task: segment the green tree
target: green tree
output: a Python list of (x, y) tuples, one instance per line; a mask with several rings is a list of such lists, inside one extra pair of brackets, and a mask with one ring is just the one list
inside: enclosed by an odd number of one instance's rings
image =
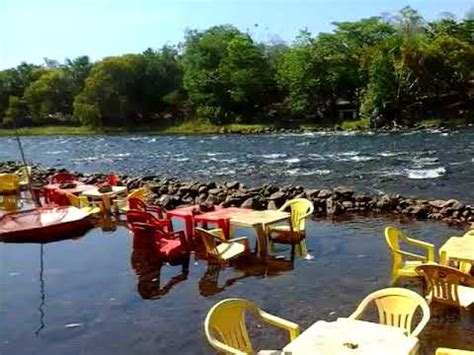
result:
[(51, 69), (46, 72), (37, 80), (31, 83), (26, 89), (24, 93), (24, 97), (29, 107), (33, 120), (38, 123), (51, 121), (51, 116), (56, 114), (69, 115), (72, 113), (72, 106), (74, 95), (72, 79), (61, 69)]

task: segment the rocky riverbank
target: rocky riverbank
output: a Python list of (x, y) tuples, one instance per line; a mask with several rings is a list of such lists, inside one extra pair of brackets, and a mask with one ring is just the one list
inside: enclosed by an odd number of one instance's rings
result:
[[(237, 181), (231, 181), (220, 183), (213, 182), (183, 181), (175, 179), (163, 179), (158, 176), (129, 176), (121, 175), (121, 180), (123, 184), (132, 189), (147, 185), (152, 192), (150, 202), (168, 209), (172, 209), (182, 205), (202, 203), (227, 207), (242, 207), (256, 209), (277, 209), (288, 199), (303, 197), (311, 200), (315, 206), (314, 215), (319, 216), (337, 217), (346, 214), (367, 213), (400, 215), (420, 219), (441, 220), (450, 223), (474, 223), (474, 205), (464, 203), (455, 199), (443, 200), (434, 200), (414, 198), (391, 194), (383, 194), (373, 195), (355, 190), (347, 187), (339, 186), (332, 189), (310, 189), (295, 185), (278, 186), (267, 184), (257, 187), (248, 187)], [(56, 172), (63, 171), (52, 168), (42, 168), (34, 167), (32, 175), (33, 181), (45, 181)], [(78, 179), (86, 183), (94, 184), (105, 180), (107, 175), (99, 173), (93, 174), (76, 173)], [(13, 172), (21, 166), (16, 162), (0, 162), (0, 173)]]

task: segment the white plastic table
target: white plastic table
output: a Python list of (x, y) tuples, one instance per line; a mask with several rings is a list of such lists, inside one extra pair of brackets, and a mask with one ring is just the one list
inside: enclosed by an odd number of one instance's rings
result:
[(110, 213), (111, 211), (111, 206), (110, 199), (115, 196), (127, 193), (128, 189), (124, 186), (110, 186), (112, 187), (112, 191), (108, 192), (103, 192), (105, 193), (99, 192), (98, 188), (93, 189), (84, 191), (82, 194), (93, 199), (100, 199), (103, 201), (104, 205), (104, 209), (106, 213)]
[(287, 212), (272, 210), (263, 210), (259, 211), (242, 212), (234, 216), (230, 219), (230, 224), (234, 226), (249, 227), (255, 228), (257, 234), (258, 254), (263, 257), (267, 255), (267, 236), (265, 228), (268, 225), (284, 221), (291, 223), (290, 219), (291, 215)]
[(405, 335), (402, 329), (375, 323), (345, 318), (340, 318), (334, 322), (318, 321), (311, 326), (292, 342), (283, 348), (283, 354), (288, 353), (295, 355), (317, 354), (321, 355), (358, 354), (374, 354), (395, 355), (418, 354), (419, 342), (416, 337), (409, 337)]

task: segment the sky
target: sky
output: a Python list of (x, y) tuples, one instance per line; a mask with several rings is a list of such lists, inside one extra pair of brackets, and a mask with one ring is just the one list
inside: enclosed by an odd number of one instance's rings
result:
[(255, 40), (264, 41), (280, 39), (291, 43), (301, 29), (307, 28), (313, 34), (332, 31), (331, 21), (352, 21), (385, 13), (393, 13), (407, 5), (416, 9), (428, 20), (437, 19), (442, 12), (449, 12), (462, 19), (472, 6), (471, 0), (413, 0), (409, 1), (389, 0), (170, 0), (0, 0), (0, 70), (15, 66), (25, 61), (41, 65), (44, 57), (61, 61), (83, 55), (89, 55), (93, 61), (106, 56), (140, 52), (148, 48), (159, 48), (166, 44), (176, 44), (182, 41), (185, 29), (205, 29), (213, 25), (232, 24), (244, 31), (249, 31)]

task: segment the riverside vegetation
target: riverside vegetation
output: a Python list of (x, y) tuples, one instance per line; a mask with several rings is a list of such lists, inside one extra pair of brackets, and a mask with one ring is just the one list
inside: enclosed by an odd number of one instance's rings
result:
[[(180, 132), (195, 131), (252, 132), (255, 127), (301, 125), (349, 129), (377, 128), (387, 126), (415, 126), (428, 119), (430, 124), (451, 123), (468, 123), (473, 120), (474, 72), (474, 14), (472, 10), (460, 21), (447, 13), (431, 23), (427, 21), (414, 9), (406, 7), (396, 14), (368, 18), (353, 22), (335, 22), (333, 32), (313, 35), (303, 30), (290, 46), (280, 41), (256, 43), (249, 32), (243, 32), (230, 25), (215, 26), (203, 31), (191, 30), (186, 32), (184, 42), (174, 46), (165, 46), (158, 50), (148, 49), (142, 53), (108, 57), (93, 63), (86, 55), (61, 63), (47, 58), (42, 66), (25, 63), (0, 72), (0, 123), (5, 128), (38, 126), (35, 133), (48, 133), (50, 125), (70, 125), (68, 132), (90, 133), (101, 129), (111, 132), (134, 129)], [(8, 129), (2, 134), (12, 134)]]
[[(218, 205), (225, 207), (240, 207), (260, 210), (267, 209), (276, 209), (282, 206), (286, 200), (294, 198), (306, 198), (311, 200), (315, 206), (314, 215), (321, 217), (336, 217), (349, 214), (390, 214), (402, 217), (421, 219), (441, 220), (448, 223), (474, 223), (474, 205), (466, 204), (456, 199), (442, 200), (433, 200), (404, 197), (397, 194), (383, 194), (373, 195), (342, 186), (331, 189), (309, 189), (291, 184), (281, 187), (270, 184), (254, 187), (247, 187), (238, 181), (218, 182), (181, 181), (176, 179), (163, 179), (156, 175), (140, 176), (130, 176), (122, 175), (119, 180), (131, 190), (147, 185), (151, 191), (150, 202), (168, 209), (173, 209), (179, 206), (195, 204)], [(64, 171), (53, 168), (39, 168), (35, 167), (32, 171), (32, 181), (45, 181), (56, 173)], [(77, 178), (88, 184), (95, 184), (106, 180), (107, 175), (102, 173), (86, 174), (76, 173)], [(22, 164), (12, 162), (0, 162), (0, 173), (15, 172)]]

